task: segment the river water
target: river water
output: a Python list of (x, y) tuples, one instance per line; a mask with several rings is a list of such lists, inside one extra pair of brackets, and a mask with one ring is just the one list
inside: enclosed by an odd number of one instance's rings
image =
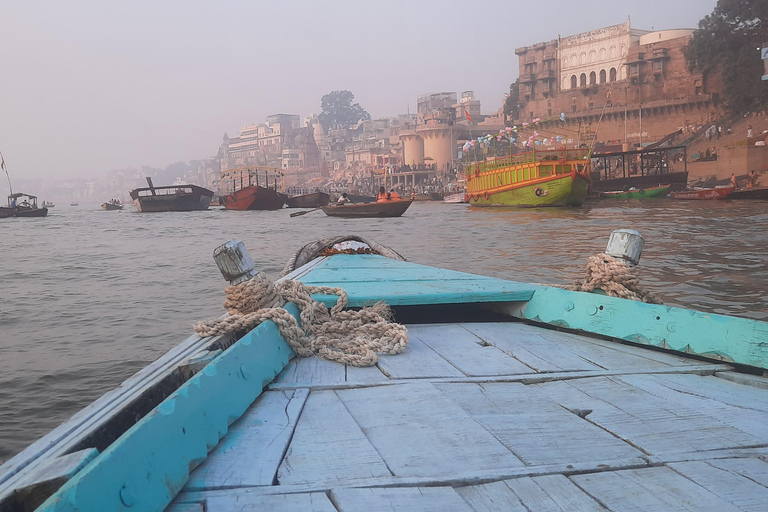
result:
[(192, 334), (191, 323), (221, 315), (224, 283), (211, 257), (214, 248), (232, 238), (243, 241), (261, 270), (274, 279), (295, 251), (311, 240), (341, 234), (356, 234), (392, 247), (410, 261), (518, 281), (566, 284), (581, 276), (588, 256), (603, 251), (612, 229), (635, 228), (647, 239), (639, 270), (642, 286), (660, 295), (665, 303), (710, 312), (768, 320), (768, 201), (675, 201), (667, 198), (640, 201), (598, 202), (576, 209), (480, 209), (461, 204), (414, 203), (402, 218), (369, 220), (329, 218), (320, 211), (290, 219), (291, 209), (269, 212), (237, 212), (218, 209), (185, 213), (138, 213), (132, 208), (117, 212), (100, 211), (96, 205), (54, 207), (44, 219), (0, 219), (0, 410), (0, 462), (8, 458)]

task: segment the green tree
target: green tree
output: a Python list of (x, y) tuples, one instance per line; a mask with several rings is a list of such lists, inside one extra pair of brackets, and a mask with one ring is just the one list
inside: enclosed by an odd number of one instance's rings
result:
[(344, 128), (354, 124), (361, 120), (368, 120), (372, 118), (369, 113), (357, 103), (352, 103), (354, 96), (350, 91), (344, 90), (339, 91), (337, 90), (323, 96), (321, 102), (321, 112), (319, 116), (320, 121), (324, 127), (332, 129), (339, 128)]
[(519, 83), (519, 77), (515, 82), (510, 85), (510, 93), (506, 98), (504, 104), (504, 112), (507, 119), (512, 120), (517, 120), (520, 116), (520, 108), (519, 101), (520, 97), (519, 92), (520, 88)]
[(731, 113), (739, 115), (754, 110), (763, 110), (768, 108), (768, 84), (761, 80), (764, 70), (758, 48), (768, 41), (768, 0), (719, 0), (714, 11), (699, 22), (699, 30), (695, 32), (685, 51), (685, 55), (691, 70), (697, 69), (706, 74), (718, 70), (722, 76), (724, 89), (723, 94), (726, 109)]

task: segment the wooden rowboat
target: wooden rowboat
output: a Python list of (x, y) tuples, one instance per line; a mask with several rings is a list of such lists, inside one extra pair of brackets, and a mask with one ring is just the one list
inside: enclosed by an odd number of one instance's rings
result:
[[(0, 467), (0, 510), (153, 510), (222, 512), (232, 510), (338, 511), (375, 510), (636, 510), (763, 510), (768, 476), (768, 379), (758, 373), (768, 368), (768, 323), (458, 272), (368, 254), (317, 257), (284, 277), (319, 286), (343, 286), (352, 309), (383, 299), (409, 331), (410, 343), (401, 355), (381, 355), (376, 366), (363, 368), (296, 356), (270, 319), (240, 337), (190, 338)], [(250, 259), (241, 243), (233, 248), (243, 262)], [(298, 318), (298, 307), (288, 303), (285, 309)], [(315, 295), (328, 306), (336, 297)]]
[(412, 202), (411, 200), (396, 200), (392, 201), (382, 201), (370, 203), (337, 205), (322, 206), (322, 210), (329, 216), (338, 217), (365, 217), (369, 218), (376, 217), (400, 217), (408, 208)]
[(768, 199), (768, 187), (755, 187), (753, 188), (744, 188), (733, 191), (730, 196), (730, 199)]
[(689, 190), (675, 192), (671, 192), (670, 195), (673, 199), (692, 200), (721, 199), (728, 197), (734, 191), (734, 187), (730, 186), (728, 187), (724, 187), (704, 188)]
[(616, 191), (602, 192), (601, 195), (606, 198), (617, 199), (642, 199), (647, 198), (662, 197), (666, 195), (670, 188), (670, 185), (660, 185), (660, 186), (641, 189), (630, 189), (626, 191)]
[(323, 192), (316, 192), (307, 194), (290, 197), (287, 200), (286, 204), (288, 208), (314, 208), (328, 205), (330, 200), (330, 195)]

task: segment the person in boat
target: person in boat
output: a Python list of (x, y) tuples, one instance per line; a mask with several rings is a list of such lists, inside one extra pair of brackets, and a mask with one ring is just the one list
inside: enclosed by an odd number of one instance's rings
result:
[(16, 198), (12, 198), (11, 203), (11, 208), (16, 208)]
[(379, 202), (385, 201), (389, 200), (388, 195), (384, 186), (381, 186), (378, 193), (376, 197), (376, 201)]
[(755, 171), (756, 170), (751, 170), (749, 174), (749, 181), (747, 185), (747, 188), (755, 188), (757, 185), (757, 175)]
[(343, 205), (351, 202), (347, 195), (346, 191), (345, 193), (344, 193), (340, 196), (336, 203), (338, 205)]
[(738, 188), (737, 181), (735, 176), (736, 175), (732, 173), (730, 181), (730, 186), (734, 188), (734, 189)]
[(401, 200), (401, 196), (393, 189), (391, 189), (389, 193), (387, 195), (388, 200), (393, 201)]

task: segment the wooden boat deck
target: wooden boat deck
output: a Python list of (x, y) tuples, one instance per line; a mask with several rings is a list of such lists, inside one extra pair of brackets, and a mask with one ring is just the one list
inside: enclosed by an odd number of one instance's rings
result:
[(728, 366), (514, 322), (408, 325), (411, 341), (403, 355), (382, 356), (377, 367), (356, 368), (311, 358), (294, 358), (193, 473), (170, 510), (302, 510), (323, 511), (436, 510), (446, 511), (513, 510), (715, 510), (720, 511), (763, 510), (768, 500), (768, 380), (730, 372)]

